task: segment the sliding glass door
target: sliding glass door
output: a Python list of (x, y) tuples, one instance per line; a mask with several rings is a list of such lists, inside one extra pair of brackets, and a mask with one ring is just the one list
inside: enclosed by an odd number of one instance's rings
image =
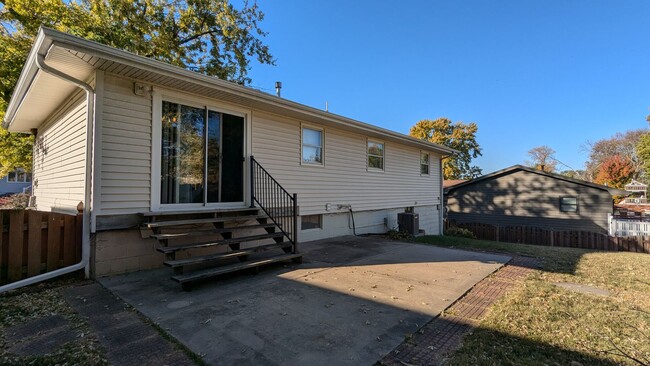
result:
[(187, 204), (204, 205), (225, 202), (243, 202), (244, 136), (244, 118), (212, 110), (163, 101), (162, 108), (161, 175), (160, 204)]

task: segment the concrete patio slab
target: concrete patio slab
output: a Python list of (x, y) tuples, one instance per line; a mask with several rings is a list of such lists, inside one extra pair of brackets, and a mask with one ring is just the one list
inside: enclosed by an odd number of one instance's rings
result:
[(303, 264), (269, 267), (256, 276), (241, 274), (198, 286), (191, 292), (183, 292), (178, 284), (169, 280), (170, 269), (141, 272), (99, 279), (101, 283), (159, 325), (196, 353), (202, 355), (207, 363), (215, 365), (372, 365), (401, 343), (406, 335), (414, 333), (478, 282), (508, 261), (510, 257), (391, 241), (375, 237), (344, 237), (302, 244), (301, 251), (305, 253)]

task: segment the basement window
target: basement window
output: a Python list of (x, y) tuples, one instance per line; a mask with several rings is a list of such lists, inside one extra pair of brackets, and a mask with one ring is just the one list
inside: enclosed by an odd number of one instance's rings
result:
[(301, 229), (303, 230), (316, 229), (322, 229), (322, 215), (318, 214), (316, 215), (309, 215), (301, 216)]
[(560, 211), (563, 212), (577, 212), (578, 210), (578, 204), (577, 197), (561, 197), (560, 200)]

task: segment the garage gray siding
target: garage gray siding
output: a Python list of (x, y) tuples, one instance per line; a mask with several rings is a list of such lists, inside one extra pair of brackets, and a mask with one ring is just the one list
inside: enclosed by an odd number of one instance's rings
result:
[[(611, 194), (606, 190), (527, 171), (520, 170), (499, 176), (482, 180), (450, 190), (447, 197), (448, 219), (461, 223), (477, 222), (503, 226), (514, 225), (523, 225), (566, 230), (607, 231), (607, 214), (613, 212), (613, 206)], [(576, 197), (578, 201), (578, 212), (560, 212), (560, 197)]]

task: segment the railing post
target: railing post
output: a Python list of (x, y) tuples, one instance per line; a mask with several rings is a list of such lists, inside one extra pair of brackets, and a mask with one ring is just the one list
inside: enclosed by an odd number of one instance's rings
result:
[(293, 250), (293, 254), (297, 253), (298, 235), (298, 212), (297, 195), (295, 192), (293, 195)]
[(250, 157), (250, 165), (249, 163), (250, 169), (249, 175), (250, 185), (250, 208), (254, 208), (255, 207), (254, 198), (255, 187), (254, 186), (254, 157), (252, 154)]

